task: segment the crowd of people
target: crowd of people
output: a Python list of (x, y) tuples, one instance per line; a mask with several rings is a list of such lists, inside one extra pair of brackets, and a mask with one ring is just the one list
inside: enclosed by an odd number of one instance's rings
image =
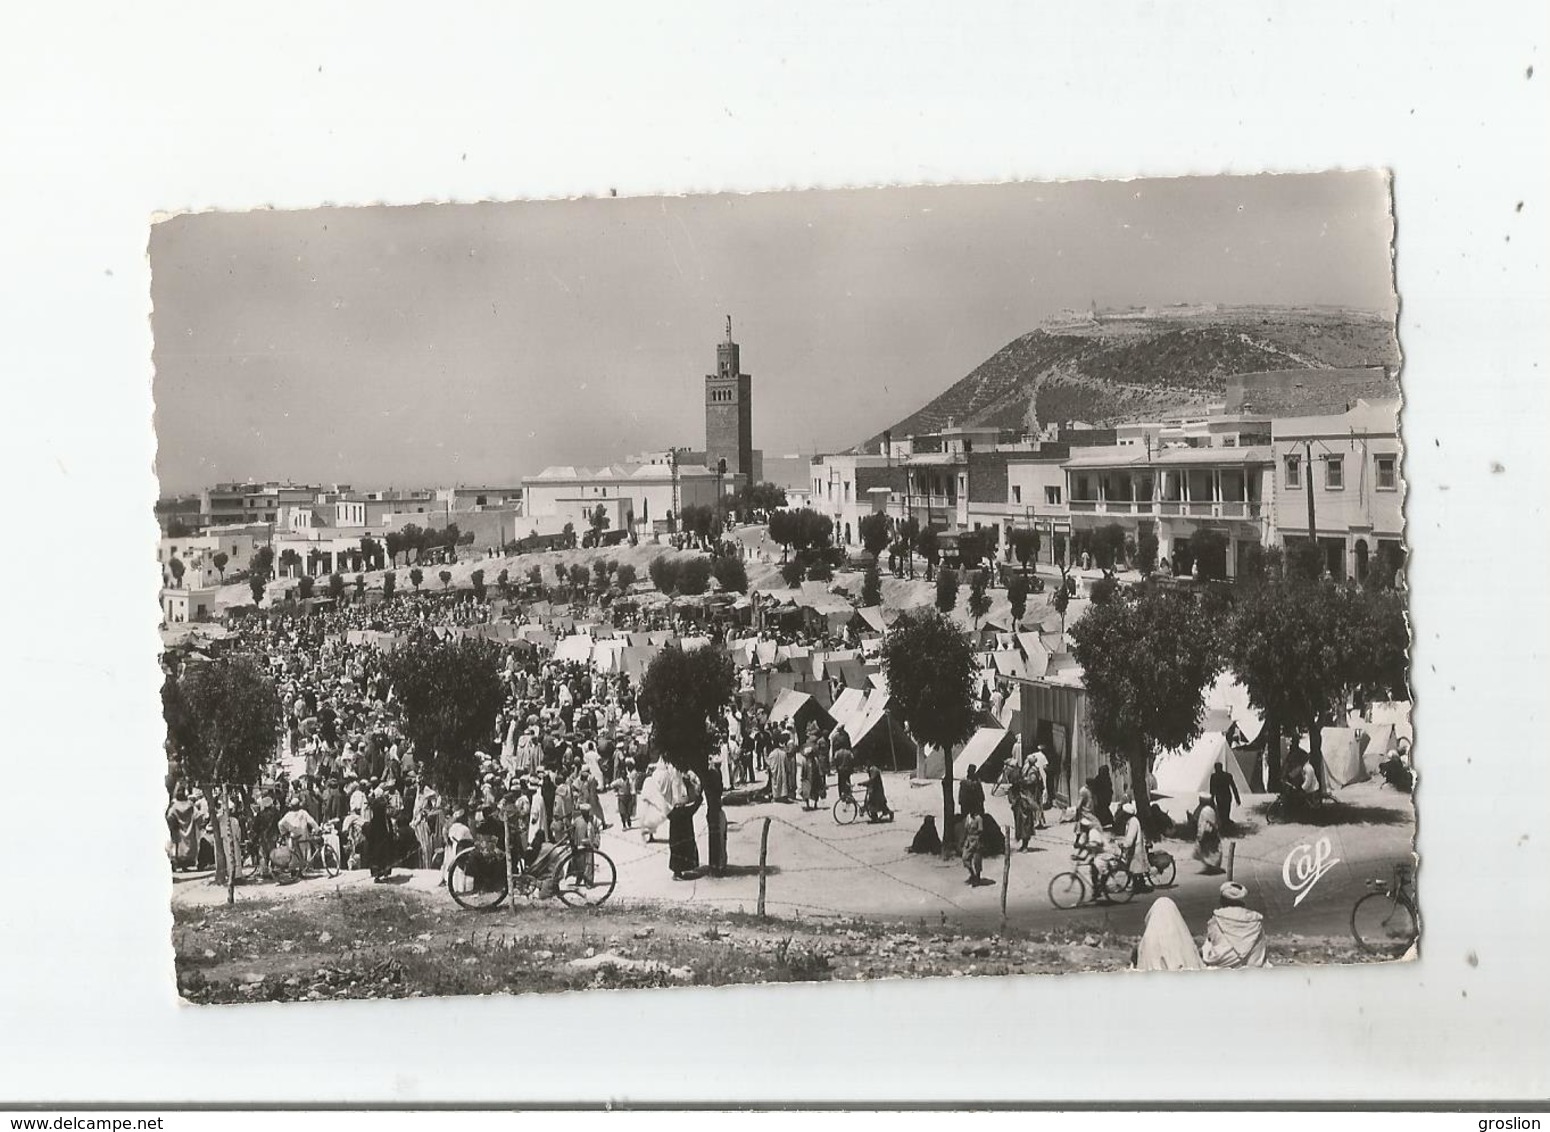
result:
[[(636, 683), (624, 671), (602, 672), (585, 662), (558, 660), (522, 642), (510, 641), (500, 675), (505, 699), (493, 729), (476, 753), (477, 785), (467, 797), (443, 798), (408, 742), (388, 663), (376, 638), (352, 640), (351, 630), (369, 630), (405, 641), (445, 628), (467, 628), (491, 621), (491, 606), (439, 593), (414, 593), (374, 606), (356, 604), (306, 612), (279, 610), (237, 622), (230, 648), (256, 657), (272, 673), (282, 706), (282, 737), (274, 759), (256, 788), (234, 785), (229, 789), (253, 866), (261, 878), (312, 859), (320, 843), (336, 844), (341, 868), (369, 870), (378, 881), (403, 868), (448, 870), (455, 853), (479, 835), (512, 829), (515, 849), (534, 862), (553, 844), (598, 846), (602, 831), (616, 826), (658, 840), (665, 828), (673, 876), (687, 879), (701, 867), (693, 823), (708, 784), (656, 757), (638, 707)], [(858, 766), (843, 728), (827, 734), (815, 724), (800, 735), (791, 721), (773, 721), (754, 698), (746, 669), (737, 692), (716, 721), (708, 770), (717, 789), (766, 788), (773, 801), (823, 806), (831, 774), (846, 793), (855, 774), (864, 775), (868, 812), (889, 814), (879, 768)], [(169, 740), (167, 825), (173, 869), (208, 868), (214, 856), (212, 784), (189, 781)], [(659, 606), (616, 612), (610, 618), (616, 630), (725, 637), (724, 630)], [(778, 643), (830, 648), (839, 642), (783, 632)], [(187, 661), (175, 650), (163, 659), (170, 681)]]

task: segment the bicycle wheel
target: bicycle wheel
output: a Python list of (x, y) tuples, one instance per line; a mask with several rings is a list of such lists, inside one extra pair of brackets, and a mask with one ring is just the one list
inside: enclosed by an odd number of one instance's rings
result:
[(835, 803), (833, 809), (834, 820), (841, 825), (848, 825), (854, 823), (859, 816), (860, 808), (853, 798), (841, 796)]
[(1122, 867), (1108, 873), (1103, 879), (1104, 894), (1108, 900), (1114, 903), (1127, 903), (1132, 897), (1134, 893), (1134, 886), (1130, 872)]
[(603, 851), (588, 848), (575, 851), (567, 855), (557, 867), (562, 871), (557, 893), (563, 903), (571, 907), (599, 906), (610, 897), (616, 887), (617, 875), (613, 861)]
[(259, 872), (262, 855), (256, 842), (250, 841), (242, 844), (242, 854), (239, 864), (238, 877), (244, 880), (253, 879)]
[(1384, 892), (1371, 892), (1359, 899), (1353, 908), (1351, 919), (1352, 934), (1364, 951), (1394, 958), (1402, 956), (1418, 938), (1419, 924), (1415, 908), (1406, 897)]
[(1154, 887), (1170, 887), (1174, 884), (1176, 877), (1176, 862), (1170, 853), (1157, 852), (1150, 862), (1149, 878)]
[(1057, 908), (1070, 909), (1077, 907), (1086, 899), (1087, 885), (1078, 873), (1069, 871), (1055, 875), (1050, 882), (1048, 892), (1051, 903)]
[(454, 860), (448, 876), (448, 889), (455, 901), (464, 908), (476, 911), (489, 911), (499, 906), (506, 898), (508, 892), (505, 856), (476, 846), (463, 850)]
[(329, 878), (336, 878), (340, 872), (338, 853), (331, 844), (325, 843), (321, 847), (320, 858), (323, 869)]

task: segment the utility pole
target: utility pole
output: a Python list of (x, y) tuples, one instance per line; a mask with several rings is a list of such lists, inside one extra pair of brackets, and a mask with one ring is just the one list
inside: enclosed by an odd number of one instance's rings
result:
[(1311, 450), (1311, 438), (1305, 442), (1305, 482), (1308, 522), (1308, 536), (1310, 542), (1316, 550), (1318, 546), (1316, 531), (1315, 504), (1313, 481), (1313, 460)]
[(673, 521), (673, 535), (677, 535), (681, 517), (681, 505), (678, 466), (680, 450), (677, 446), (669, 449), (672, 481)]

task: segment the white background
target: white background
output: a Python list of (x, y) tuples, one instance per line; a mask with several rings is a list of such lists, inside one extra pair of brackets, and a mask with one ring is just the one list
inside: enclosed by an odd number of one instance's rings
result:
[[(1540, 3), (831, 4), (10, 4), (0, 31), (0, 448), (11, 500), (0, 556), (5, 817), (0, 826), (0, 1100), (996, 1099), (1545, 1097), (1548, 1093), (1547, 868), (1545, 405), (1546, 20)], [(1394, 970), (1293, 970), (1213, 979), (1107, 976), (219, 1009), (184, 1008), (174, 999), (161, 822), (147, 234), (155, 210), (966, 181), (1379, 166), (1395, 176), (1418, 700), (1424, 961)]]

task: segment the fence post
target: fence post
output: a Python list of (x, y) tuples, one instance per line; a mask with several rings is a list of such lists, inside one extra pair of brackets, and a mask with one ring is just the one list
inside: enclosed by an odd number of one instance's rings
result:
[(1001, 913), (1001, 929), (1003, 936), (1006, 932), (1008, 915), (1007, 909), (1009, 881), (1011, 862), (1013, 852), (1010, 840), (1008, 838), (1003, 853), (1003, 865), (1002, 890), (1000, 895)]
[(1227, 849), (1227, 879), (1231, 882), (1234, 878), (1234, 870), (1236, 841), (1229, 841)]
[(761, 919), (765, 917), (766, 911), (766, 900), (767, 860), (768, 837), (771, 821), (770, 817), (764, 817), (762, 826), (759, 865), (759, 879), (757, 913)]

